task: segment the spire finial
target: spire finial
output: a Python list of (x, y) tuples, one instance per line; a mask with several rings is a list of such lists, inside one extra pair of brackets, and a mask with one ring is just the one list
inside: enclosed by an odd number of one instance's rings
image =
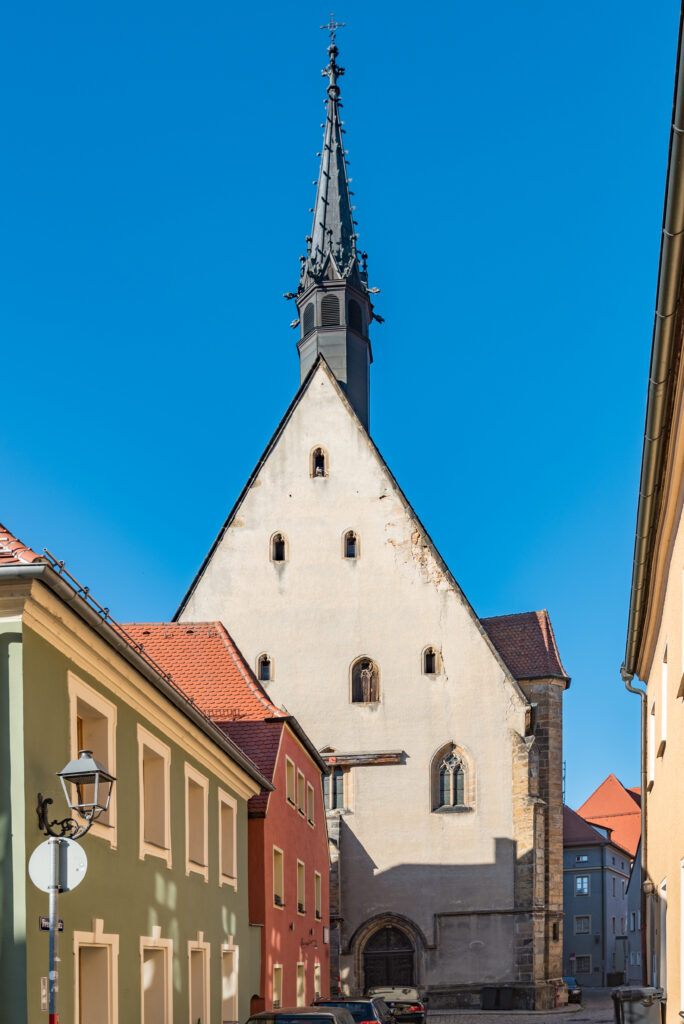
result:
[(318, 27), (323, 30), (327, 29), (329, 32), (331, 44), (333, 47), (335, 44), (335, 40), (336, 30), (342, 27), (346, 27), (346, 23), (336, 23), (334, 19), (334, 13), (331, 13), (330, 18), (330, 23)]

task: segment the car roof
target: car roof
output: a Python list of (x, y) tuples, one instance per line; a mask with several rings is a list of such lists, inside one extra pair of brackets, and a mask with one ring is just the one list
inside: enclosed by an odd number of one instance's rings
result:
[(262, 1020), (267, 1019), (276, 1018), (280, 1015), (315, 1016), (320, 1016), (322, 1011), (328, 1013), (332, 1016), (339, 1016), (334, 1011), (341, 1011), (339, 1015), (343, 1022), (348, 1020), (351, 1016), (349, 1012), (340, 1007), (320, 1005), (317, 1004), (305, 1007), (279, 1008), (281, 1009), (266, 1010), (250, 1015), (250, 1019)]

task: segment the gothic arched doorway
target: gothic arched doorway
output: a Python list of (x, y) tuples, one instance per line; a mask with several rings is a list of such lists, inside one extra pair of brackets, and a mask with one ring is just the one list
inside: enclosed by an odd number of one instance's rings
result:
[(372, 987), (399, 986), (414, 986), (414, 976), (415, 950), (411, 940), (405, 932), (391, 925), (386, 925), (374, 933), (367, 942), (363, 951), (364, 979), (366, 991)]

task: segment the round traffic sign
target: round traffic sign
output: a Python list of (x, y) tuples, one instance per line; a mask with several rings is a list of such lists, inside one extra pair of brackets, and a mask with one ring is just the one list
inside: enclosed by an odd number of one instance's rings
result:
[[(59, 866), (58, 875), (59, 891), (67, 892), (77, 887), (85, 876), (87, 869), (87, 857), (82, 847), (72, 839), (59, 838)], [(28, 869), (31, 879), (38, 889), (49, 893), (51, 878), (51, 848), (54, 841), (47, 840), (34, 850), (29, 860)]]

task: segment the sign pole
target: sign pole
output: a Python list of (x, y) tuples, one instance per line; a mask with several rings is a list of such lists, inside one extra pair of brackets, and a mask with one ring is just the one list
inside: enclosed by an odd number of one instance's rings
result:
[(58, 1024), (57, 994), (58, 990), (58, 975), (56, 966), (58, 959), (58, 895), (60, 887), (59, 880), (60, 838), (51, 837), (47, 840), (50, 848), (50, 879), (48, 891), (49, 895), (49, 973), (48, 977), (49, 993), (48, 1009), (49, 1013), (49, 1024)]

